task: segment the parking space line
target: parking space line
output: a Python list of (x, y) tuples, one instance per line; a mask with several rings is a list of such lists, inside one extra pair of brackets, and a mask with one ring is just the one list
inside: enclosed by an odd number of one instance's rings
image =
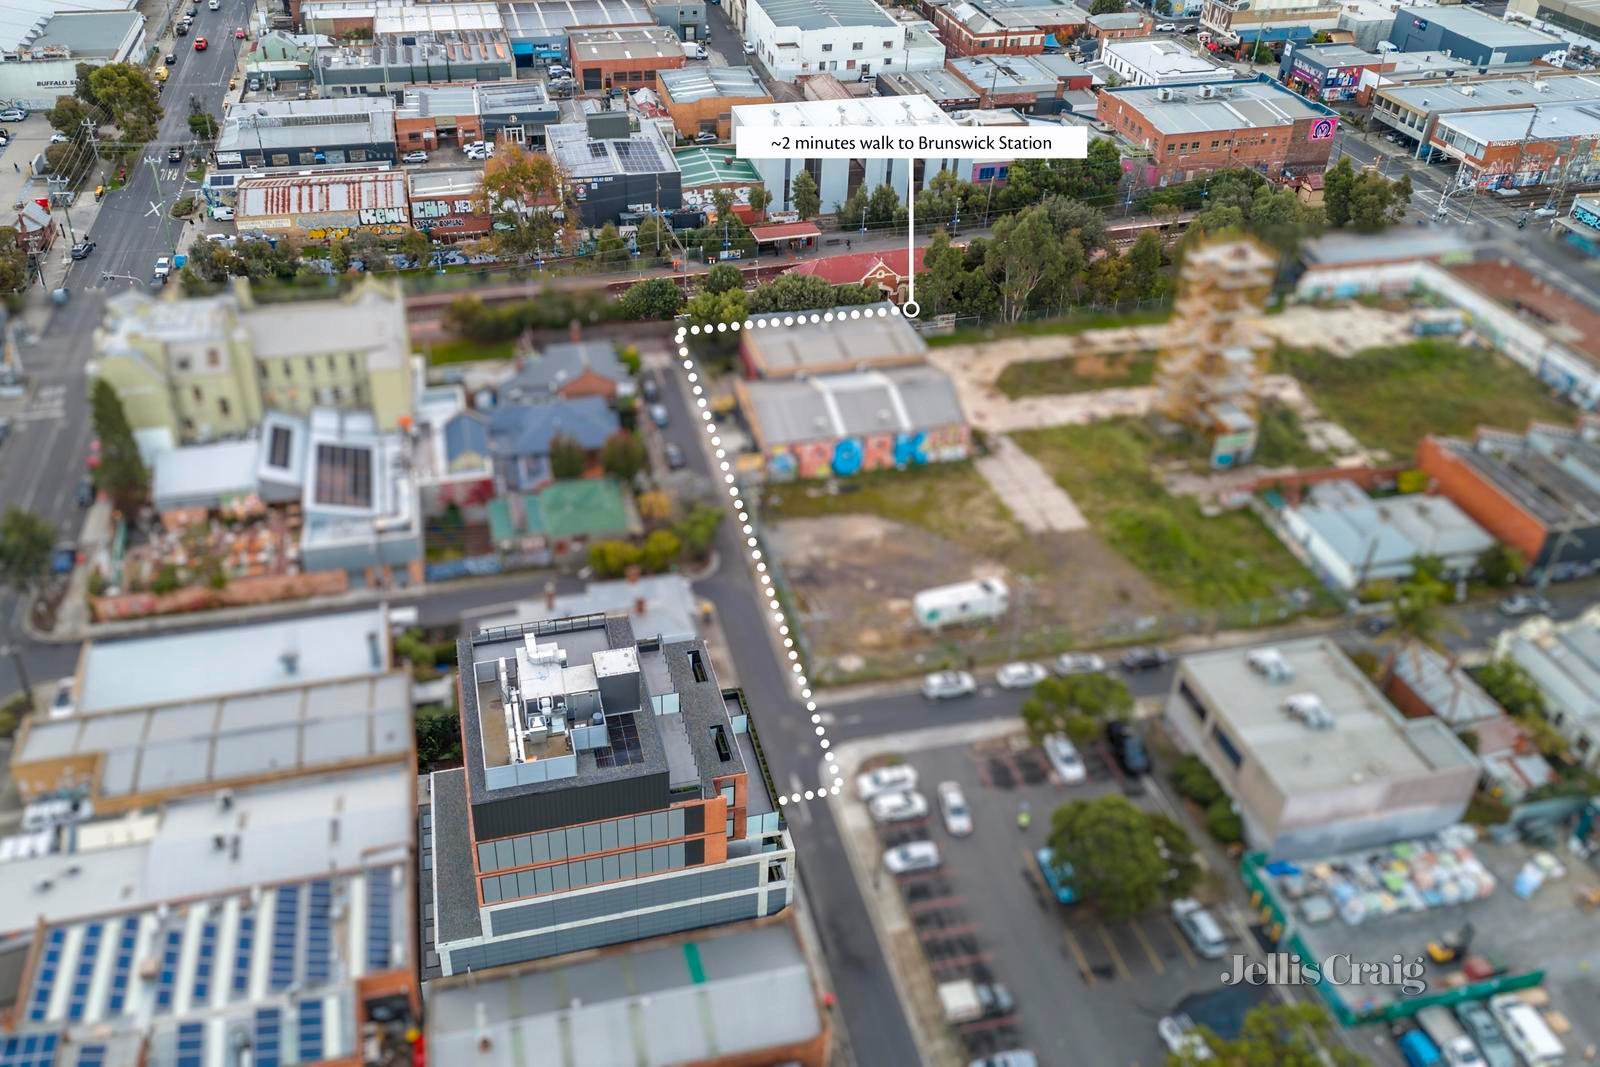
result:
[(1130, 925), (1137, 939), (1158, 975), (1165, 973), (1164, 963), (1156, 952), (1153, 946), (1145, 934), (1141, 926), (1136, 921)]
[(1131, 971), (1128, 967), (1120, 951), (1111, 937), (1106, 927), (1102, 924), (1096, 924), (1095, 928), (1104, 944), (1113, 957), (1113, 961), (1123, 977), (1131, 979)]
[(1198, 966), (1198, 960), (1190, 948), (1185, 937), (1168, 914), (1162, 917), (1174, 941), (1190, 967)]
[(1064, 941), (1069, 951), (1074, 958), (1086, 987), (1092, 987), (1096, 982), (1096, 978), (1089, 964), (1085, 953), (1082, 947), (1070, 929), (1064, 925), (1063, 930)]

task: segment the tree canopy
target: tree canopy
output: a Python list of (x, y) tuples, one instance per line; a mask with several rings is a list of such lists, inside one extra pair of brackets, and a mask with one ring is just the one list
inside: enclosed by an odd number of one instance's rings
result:
[(147, 70), (129, 63), (114, 63), (97, 67), (89, 76), (89, 88), (96, 102), (105, 109), (110, 121), (122, 133), (122, 142), (142, 144), (154, 138), (163, 112), (155, 83)]
[(1126, 684), (1119, 678), (1103, 672), (1047, 678), (1036, 685), (1031, 696), (1023, 704), (1021, 714), (1031, 739), (1036, 743), (1049, 734), (1064, 733), (1077, 745), (1085, 744), (1099, 733), (1105, 721), (1128, 718), (1133, 708), (1133, 698)]
[(90, 398), (91, 417), (96, 436), (100, 443), (100, 461), (94, 472), (95, 485), (110, 496), (118, 509), (125, 515), (132, 516), (148, 496), (149, 472), (141, 457), (121, 401), (111, 384), (106, 379), (97, 377), (91, 389)]
[(11, 505), (0, 517), (0, 584), (20, 595), (25, 595), (48, 574), (55, 535), (54, 527), (45, 519), (29, 511)]
[(685, 299), (682, 292), (675, 281), (669, 278), (651, 278), (634, 284), (624, 293), (619, 302), (619, 313), (625, 318), (633, 320), (660, 320), (673, 318), (683, 306)]
[(1333, 1021), (1322, 1005), (1310, 1002), (1291, 1004), (1269, 1004), (1252, 1008), (1245, 1016), (1239, 1038), (1225, 1041), (1208, 1030), (1201, 1030), (1206, 1055), (1197, 1050), (1168, 1056), (1167, 1067), (1370, 1067), (1370, 1061), (1339, 1042), (1335, 1034)]
[(546, 153), (530, 152), (510, 142), (496, 146), (496, 154), (485, 161), (483, 182), (477, 197), (480, 206), (491, 215), (496, 226), (494, 239), (497, 250), (503, 255), (526, 257), (561, 248), (570, 249), (574, 243), (575, 227), (563, 225), (578, 218), (571, 185), (557, 163)]
[(1199, 870), (1193, 858), (1193, 846), (1180, 826), (1165, 816), (1146, 812), (1118, 793), (1069, 803), (1057, 808), (1052, 817), (1049, 843), (1059, 861), (1071, 866), (1074, 886), (1082, 898), (1111, 920), (1125, 919), (1151, 908), (1162, 899), (1187, 895), (1199, 879)]
[(815, 180), (808, 171), (802, 170), (790, 182), (791, 204), (802, 219), (810, 220), (820, 214), (821, 208), (820, 194)]

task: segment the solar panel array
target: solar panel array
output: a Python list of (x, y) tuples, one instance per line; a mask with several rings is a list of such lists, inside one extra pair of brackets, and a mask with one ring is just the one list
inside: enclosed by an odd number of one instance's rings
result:
[(59, 1036), (54, 1034), (10, 1036), (0, 1043), (0, 1067), (52, 1067)]
[(294, 981), (295, 960), (298, 930), (299, 887), (291, 885), (279, 888), (274, 910), (269, 983), (272, 991), (283, 991)]
[(373, 970), (387, 970), (391, 965), (392, 911), (392, 887), (389, 869), (368, 870), (366, 882), (367, 894), (366, 951), (368, 967)]
[(609, 748), (596, 750), (596, 765), (601, 767), (627, 766), (642, 762), (643, 758), (635, 717), (631, 714), (606, 715), (606, 722), (609, 744)]
[(42, 1022), (46, 1017), (58, 970), (65, 937), (65, 929), (57, 928), (51, 930), (46, 940), (29, 1008), (28, 1017), (31, 1022)]
[(614, 141), (613, 144), (624, 172), (629, 173), (657, 173), (670, 170), (670, 166), (666, 161), (658, 144), (653, 141), (641, 140)]
[(325, 982), (329, 976), (329, 958), (331, 935), (329, 916), (332, 892), (331, 883), (325, 879), (311, 883), (309, 894), (305, 970), (308, 982), (317, 983)]
[(97, 961), (104, 924), (96, 922), (87, 926), (79, 952), (79, 956), (67, 1009), (67, 1018), (74, 1022), (82, 1020), (88, 998), (91, 981)]

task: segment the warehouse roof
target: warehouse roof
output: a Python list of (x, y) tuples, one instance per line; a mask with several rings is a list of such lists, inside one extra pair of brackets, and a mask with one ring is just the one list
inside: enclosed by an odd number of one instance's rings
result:
[(963, 423), (965, 419), (953, 382), (939, 369), (925, 365), (743, 383), (753, 408), (752, 419), (763, 444), (768, 447), (824, 439), (833, 439), (882, 432), (906, 433)]
[(1535, 45), (1564, 44), (1556, 37), (1533, 29), (1519, 22), (1504, 20), (1466, 6), (1454, 7), (1430, 5), (1426, 7), (1398, 8), (1395, 17), (1395, 33), (1405, 34), (1408, 20), (1430, 23), (1452, 33), (1468, 38), (1481, 45), (1499, 48)]
[[(1600, 109), (1590, 105), (1566, 104), (1565, 105), (1512, 108), (1490, 111), (1465, 112), (1441, 116), (1438, 129), (1455, 131), (1468, 142), (1485, 145), (1558, 140), (1590, 139), (1600, 133)], [(1460, 140), (1453, 142), (1462, 147)]]
[(1207, 80), (1226, 76), (1230, 73), (1204, 53), (1197, 54), (1168, 39), (1134, 38), (1107, 41), (1102, 47), (1101, 56), (1114, 55), (1127, 64), (1145, 73), (1155, 81), (1170, 84), (1173, 79)]
[(294, 176), (247, 179), (239, 183), (236, 216), (242, 220), (263, 217), (294, 216), (312, 216), (329, 213), (353, 213), (364, 210), (387, 209), (408, 210), (409, 198), (405, 173), (400, 171)]
[(654, 59), (670, 59), (681, 65), (684, 57), (680, 40), (674, 30), (659, 26), (574, 30), (571, 35), (571, 61), (576, 62), (628, 61)]
[(803, 31), (847, 27), (900, 25), (881, 7), (870, 0), (749, 0), (752, 5), (760, 8), (777, 27), (795, 27)]
[(567, 36), (573, 28), (606, 26), (655, 25), (655, 20), (647, 5), (639, 0), (515, 0), (499, 5), (507, 34), (513, 38), (547, 38)]
[(955, 126), (955, 121), (925, 95), (891, 97), (871, 96), (842, 101), (832, 100), (803, 100), (733, 106), (732, 113), (735, 125), (828, 128), (842, 126), (875, 126), (892, 127), (923, 124)]
[(231, 106), (225, 114), (216, 147), (218, 151), (270, 150), (284, 148), (314, 148), (391, 143), (395, 141), (395, 105), (387, 96), (357, 96), (353, 97), (305, 100), (261, 101)]
[(1535, 78), (1529, 75), (1463, 80), (1402, 84), (1380, 90), (1383, 96), (1410, 110), (1425, 113), (1438, 113), (1465, 110), (1481, 111), (1499, 108), (1537, 105), (1547, 107), (1561, 103), (1585, 103), (1600, 100), (1600, 77), (1587, 74), (1565, 74), (1549, 73)]
[(771, 95), (750, 67), (697, 66), (657, 71), (657, 84), (673, 102), (684, 103), (713, 98), (758, 99), (770, 99)]
[[(928, 347), (904, 317), (895, 313), (880, 315), (890, 305), (878, 304), (863, 308), (837, 308), (828, 313), (836, 317), (828, 325), (797, 330), (783, 327), (747, 330), (740, 341), (747, 362), (758, 376), (772, 378), (874, 367), (921, 363)], [(860, 317), (850, 317), (852, 312), (860, 312)]]
[(1447, 497), (1417, 494), (1372, 499), (1350, 481), (1337, 480), (1317, 484), (1308, 491), (1306, 502), (1290, 510), (1355, 573), (1376, 573), (1386, 568), (1405, 567), (1419, 557), (1440, 557), (1447, 560), (1479, 555), (1494, 545), (1496, 541)]
[(1308, 63), (1325, 68), (1335, 68), (1384, 63), (1390, 60), (1350, 44), (1330, 44), (1295, 47), (1290, 54), (1293, 60), (1305, 59)]
[(27, 44), (43, 31), (52, 18), (65, 10), (105, 12), (116, 11), (130, 12), (135, 5), (129, 0), (78, 0), (72, 3), (65, 3), (61, 0), (6, 0), (0, 7), (0, 51), (13, 51)]
[(651, 127), (632, 132), (627, 137), (607, 138), (591, 136), (586, 122), (552, 124), (545, 129), (549, 152), (571, 177), (579, 179), (600, 178), (617, 175), (670, 173), (676, 169), (673, 157), (660, 135)]
[(1134, 107), (1162, 134), (1192, 134), (1222, 130), (1278, 128), (1312, 117), (1337, 117), (1332, 109), (1306, 99), (1265, 76), (1258, 76), (1255, 80), (1221, 81), (1178, 87), (1155, 86), (1121, 87), (1102, 90), (1103, 94), (1126, 101)]
[(66, 48), (77, 58), (114, 57), (136, 26), (144, 22), (144, 16), (136, 11), (89, 11), (58, 13), (44, 25), (42, 33), (28, 45), (35, 52), (54, 47)]

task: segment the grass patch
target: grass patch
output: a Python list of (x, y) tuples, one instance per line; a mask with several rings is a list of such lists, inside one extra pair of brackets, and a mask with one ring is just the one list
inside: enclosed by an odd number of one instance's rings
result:
[(1170, 495), (1152, 478), (1151, 462), (1170, 453), (1173, 446), (1142, 422), (1122, 420), (1085, 426), (1069, 426), (1013, 434), (1017, 443), (1040, 461), (1070, 495), (1111, 547), (1166, 591), (1199, 608), (1221, 609), (1280, 596), (1292, 589), (1316, 590), (1316, 581), (1250, 511), (1232, 511), (1211, 518), (1202, 514), (1195, 500)]
[(1426, 434), (1469, 436), (1480, 424), (1521, 431), (1532, 420), (1571, 422), (1572, 409), (1552, 397), (1547, 387), (1526, 371), (1497, 354), (1442, 341), (1423, 340), (1405, 346), (1367, 350), (1344, 360), (1316, 350), (1280, 349), (1275, 358), (1276, 368), (1297, 378), (1327, 417), (1342, 425), (1367, 447), (1385, 449), (1397, 458), (1409, 457)]
[(1072, 394), (1111, 388), (1144, 386), (1152, 383), (1156, 357), (1155, 352), (1136, 352), (1105, 356), (1088, 355), (1012, 363), (1005, 368), (996, 384), (1010, 398), (1040, 395)]
[(947, 335), (927, 337), (926, 341), (931, 348), (1021, 337), (1068, 335), (1094, 330), (1165, 323), (1171, 316), (1170, 306), (1124, 312), (1091, 312), (1050, 319), (1043, 319), (1013, 324), (959, 329)]
[(513, 339), (484, 343), (459, 338), (432, 344), (428, 348), (428, 357), (431, 364), (436, 365), (483, 360), (508, 359), (513, 356), (515, 343)]
[(995, 494), (970, 461), (926, 465), (902, 471), (888, 470), (855, 475), (836, 483), (841, 492), (830, 494), (823, 492), (823, 482), (806, 482), (776, 485), (767, 490), (766, 511), (776, 520), (866, 514), (920, 528), (982, 558), (1002, 557), (1031, 546), (1022, 527)]
[(1312, 448), (1307, 442), (1297, 414), (1286, 406), (1270, 402), (1262, 405), (1259, 416), (1258, 439), (1255, 461), (1258, 465), (1269, 467), (1293, 467), (1303, 469), (1314, 469), (1329, 466), (1329, 459), (1327, 455)]

